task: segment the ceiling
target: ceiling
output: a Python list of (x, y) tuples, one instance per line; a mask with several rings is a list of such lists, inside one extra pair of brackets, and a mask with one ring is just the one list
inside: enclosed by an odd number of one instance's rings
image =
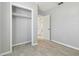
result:
[(41, 14), (47, 14), (47, 12), (48, 12), (52, 9), (57, 6), (58, 2), (37, 2), (38, 8), (38, 13)]

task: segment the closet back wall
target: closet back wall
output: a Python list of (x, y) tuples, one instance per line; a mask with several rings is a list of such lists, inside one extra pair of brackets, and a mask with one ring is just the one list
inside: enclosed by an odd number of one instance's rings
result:
[(37, 4), (34, 2), (13, 2), (21, 5), (22, 5), (26, 7), (28, 7), (32, 9), (33, 9), (33, 25), (32, 23), (33, 29), (33, 34), (32, 39), (33, 37), (33, 43), (34, 45), (37, 44), (37, 23), (38, 11)]
[(32, 14), (31, 10), (20, 8), (22, 7), (12, 6), (12, 12), (13, 10), (12, 15), (13, 13), (12, 20), (12, 26), (13, 24), (12, 29), (12, 40), (13, 46), (17, 46), (15, 45), (26, 43), (31, 42), (31, 37), (32, 39), (31, 34), (32, 36), (31, 32), (32, 33), (31, 28), (31, 24), (32, 18), (31, 19), (32, 15)]

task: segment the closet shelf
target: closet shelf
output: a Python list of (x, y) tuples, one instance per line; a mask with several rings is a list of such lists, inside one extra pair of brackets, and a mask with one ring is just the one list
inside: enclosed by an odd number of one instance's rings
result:
[(32, 17), (21, 14), (16, 13), (12, 13), (13, 16), (23, 17), (27, 18), (31, 18)]

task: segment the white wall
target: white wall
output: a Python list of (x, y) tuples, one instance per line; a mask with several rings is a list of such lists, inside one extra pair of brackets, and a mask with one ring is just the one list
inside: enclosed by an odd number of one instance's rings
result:
[(63, 5), (59, 6), (59, 9), (58, 7), (54, 13), (52, 13), (51, 21), (52, 21), (51, 27), (52, 25), (52, 33), (51, 34), (52, 40), (58, 41), (65, 44), (75, 47), (79, 48), (79, 3), (75, 2), (74, 3), (72, 2), (73, 3), (69, 2), (70, 3), (64, 3)]
[(3, 10), (0, 10), (1, 14), (0, 13), (1, 19), (1, 44), (0, 49), (1, 47), (1, 53), (0, 54), (6, 52), (10, 51), (10, 28), (9, 30), (10, 26), (9, 28), (10, 22), (10, 11), (9, 13), (10, 9), (10, 3), (6, 3), (2, 2), (0, 3), (1, 5), (1, 9)]
[[(1, 10), (3, 9), (0, 9), (0, 52), (1, 54)], [(1, 8), (1, 2), (0, 4), (0, 8)]]

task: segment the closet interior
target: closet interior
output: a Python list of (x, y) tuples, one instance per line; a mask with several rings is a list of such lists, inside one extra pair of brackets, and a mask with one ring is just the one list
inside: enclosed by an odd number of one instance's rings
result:
[(12, 5), (12, 45), (14, 46), (26, 43), (31, 42), (32, 38), (31, 36), (32, 36), (31, 32), (32, 33), (31, 27), (33, 26), (31, 26), (32, 22), (31, 24), (32, 20), (32, 10), (22, 7), (16, 5)]

